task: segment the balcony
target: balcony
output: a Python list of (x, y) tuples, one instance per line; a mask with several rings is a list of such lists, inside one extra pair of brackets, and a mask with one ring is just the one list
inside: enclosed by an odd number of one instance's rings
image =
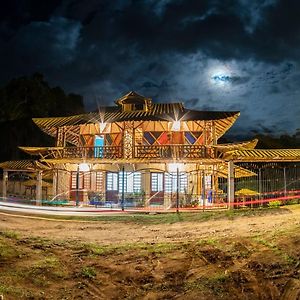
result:
[(145, 158), (152, 159), (150, 158), (173, 159), (192, 159), (207, 158), (207, 150), (205, 146), (199, 145), (151, 145), (143, 146), (145, 145), (135, 146), (135, 158)]
[(123, 150), (122, 146), (97, 146), (95, 147), (75, 147), (53, 148), (49, 148), (50, 155), (54, 158), (90, 158), (111, 159), (115, 159), (122, 158), (123, 156)]
[[(135, 146), (132, 152), (132, 158), (143, 159), (192, 159), (209, 158), (211, 154), (208, 148), (202, 145), (139, 145)], [(105, 159), (109, 159), (114, 160), (123, 158), (123, 146), (97, 146), (95, 147), (63, 147), (65, 148), (56, 147), (48, 148), (48, 154), (46, 158), (68, 158)]]

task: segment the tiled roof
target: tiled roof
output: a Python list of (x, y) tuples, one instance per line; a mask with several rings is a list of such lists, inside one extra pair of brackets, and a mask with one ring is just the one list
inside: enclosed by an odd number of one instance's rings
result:
[(1, 169), (12, 170), (17, 170), (30, 171), (39, 170), (48, 169), (47, 167), (38, 161), (34, 160), (16, 160), (14, 161), (7, 161), (0, 163), (0, 167)]
[(264, 149), (254, 149), (252, 150), (240, 150), (230, 151), (226, 153), (225, 152), (224, 158), (229, 160), (240, 161), (300, 161), (300, 149), (270, 149), (266, 150)]

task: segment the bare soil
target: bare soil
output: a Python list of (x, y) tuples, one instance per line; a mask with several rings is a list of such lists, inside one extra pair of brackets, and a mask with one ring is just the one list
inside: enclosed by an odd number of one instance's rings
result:
[(294, 205), (260, 214), (195, 221), (153, 224), (125, 220), (121, 221), (75, 221), (12, 215), (0, 212), (0, 294), (5, 299), (234, 299), (281, 299), (296, 300), (300, 298), (300, 205)]

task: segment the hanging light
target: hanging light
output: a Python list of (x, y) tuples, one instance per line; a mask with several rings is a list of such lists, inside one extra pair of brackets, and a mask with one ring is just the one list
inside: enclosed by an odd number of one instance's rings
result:
[(85, 163), (80, 163), (79, 166), (79, 171), (83, 172), (87, 172), (91, 169), (90, 168), (89, 164)]
[(99, 123), (100, 133), (102, 133), (103, 132), (106, 126), (106, 123), (102, 122)]
[(172, 128), (171, 126), (172, 131), (180, 131), (181, 123), (180, 121), (174, 121), (172, 124)]
[(182, 163), (169, 163), (168, 166), (168, 171), (171, 172), (176, 172), (177, 170), (181, 172), (184, 170), (184, 164)]

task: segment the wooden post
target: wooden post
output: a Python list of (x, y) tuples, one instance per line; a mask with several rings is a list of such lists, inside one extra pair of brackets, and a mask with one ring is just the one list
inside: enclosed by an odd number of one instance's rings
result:
[(79, 205), (80, 200), (79, 197), (79, 182), (80, 178), (79, 173), (80, 175), (79, 170), (80, 172), (79, 168), (79, 164), (78, 163), (76, 174), (76, 207), (80, 206)]
[(36, 203), (37, 205), (41, 204), (42, 196), (42, 171), (38, 171), (37, 175), (36, 190)]
[(203, 204), (202, 202), (203, 207), (203, 211), (205, 210), (206, 200), (206, 191), (205, 182), (206, 184), (205, 179), (205, 170), (203, 170), (202, 173), (202, 198)]
[(234, 198), (234, 166), (233, 161), (228, 161), (228, 170), (227, 187), (227, 191), (228, 205), (228, 209), (232, 209), (233, 208)]
[(125, 174), (124, 165), (122, 168), (122, 192), (121, 205), (122, 211), (124, 211), (125, 201)]
[(5, 201), (7, 197), (7, 193), (8, 179), (8, 172), (7, 170), (3, 170), (3, 178), (2, 185), (3, 183), (2, 192), (2, 196), (4, 201)]
[(286, 171), (286, 167), (283, 168), (283, 173), (284, 187), (284, 195), (286, 198), (287, 194), (287, 186)]
[(179, 168), (177, 166), (176, 179), (176, 211), (178, 214), (179, 210), (179, 194), (180, 184), (180, 180), (179, 176), (180, 176), (179, 172)]
[(54, 198), (57, 194), (58, 177), (58, 170), (54, 169), (53, 172), (53, 177), (52, 192), (52, 198)]

